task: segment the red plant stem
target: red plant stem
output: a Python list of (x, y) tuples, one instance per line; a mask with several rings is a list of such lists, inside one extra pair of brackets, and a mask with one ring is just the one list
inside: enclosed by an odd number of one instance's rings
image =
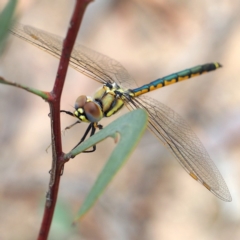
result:
[(46, 240), (48, 236), (52, 220), (56, 202), (57, 198), (62, 168), (64, 163), (62, 157), (63, 156), (61, 139), (60, 120), (60, 101), (66, 75), (70, 57), (73, 47), (85, 10), (87, 6), (92, 0), (76, 0), (74, 11), (71, 19), (69, 28), (65, 39), (63, 44), (63, 48), (58, 70), (54, 86), (49, 101), (50, 106), (52, 137), (52, 152), (53, 162), (51, 172), (51, 177), (49, 185), (49, 189), (47, 199), (46, 197), (45, 209), (40, 230), (38, 237), (38, 240)]

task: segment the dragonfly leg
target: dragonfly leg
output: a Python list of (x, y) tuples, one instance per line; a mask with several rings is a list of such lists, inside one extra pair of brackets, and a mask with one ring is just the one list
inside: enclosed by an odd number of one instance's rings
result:
[[(90, 135), (90, 137), (94, 135), (96, 130), (96, 126), (93, 125), (95, 124), (93, 124)], [(96, 151), (96, 145), (93, 145), (92, 148), (92, 150), (88, 150), (82, 152), (87, 153), (88, 153)]]
[(63, 110), (60, 110), (60, 113), (63, 112), (71, 116), (75, 116), (74, 115), (72, 112)]
[[(72, 150), (74, 149), (84, 141), (89, 133), (90, 131), (90, 137), (94, 135), (97, 128), (101, 130), (102, 128), (103, 130), (103, 126), (99, 124), (95, 123), (90, 123), (83, 136), (80, 141)], [(69, 126), (68, 126), (64, 129), (67, 130), (71, 128), (77, 124), (82, 122), (78, 120), (79, 121), (77, 121)], [(96, 145), (93, 145), (91, 150), (88, 150), (82, 152), (85, 153), (94, 152), (96, 149)], [(74, 115), (72, 112), (63, 110), (60, 110), (60, 112), (63, 112), (71, 116), (75, 116)]]
[[(92, 127), (90, 135), (90, 137), (94, 135), (97, 128), (100, 130), (103, 129), (103, 125), (99, 124), (92, 123)], [(93, 152), (96, 151), (96, 145), (93, 145), (93, 149), (91, 150), (82, 151), (85, 153)], [(85, 135), (85, 137), (84, 140), (86, 137)]]
[[(83, 136), (80, 141), (72, 150), (74, 149), (83, 142), (86, 138), (89, 132), (91, 131), (90, 136), (91, 138), (92, 134), (93, 136), (96, 130), (96, 125), (95, 127), (94, 123), (90, 123)], [(85, 153), (94, 152), (96, 149), (96, 145), (94, 145), (92, 150), (90, 150), (82, 151)]]
[(95, 128), (98, 128), (99, 130), (103, 129), (103, 125), (97, 124)]
[(66, 127), (64, 130), (67, 130), (71, 128), (77, 124), (82, 122), (78, 121), (80, 120), (77, 121), (74, 123)]

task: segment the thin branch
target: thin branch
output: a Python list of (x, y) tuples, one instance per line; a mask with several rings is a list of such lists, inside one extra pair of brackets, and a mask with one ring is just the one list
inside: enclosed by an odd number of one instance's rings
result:
[(63, 167), (64, 162), (63, 157), (61, 140), (60, 119), (60, 102), (62, 91), (64, 84), (68, 66), (70, 57), (73, 47), (85, 10), (87, 6), (92, 0), (76, 0), (76, 3), (67, 34), (67, 35), (63, 44), (63, 48), (58, 70), (55, 82), (53, 89), (51, 93), (51, 97), (49, 102), (50, 106), (51, 121), (52, 137), (52, 163), (51, 176), (49, 186), (49, 190), (47, 195), (44, 214), (38, 238), (38, 240), (46, 240), (48, 236), (49, 231), (51, 224), (54, 211), (57, 197), (61, 174)]
[(4, 79), (5, 78), (0, 77), (0, 83), (3, 84), (4, 84), (17, 87), (18, 88), (20, 88), (36, 95), (41, 97), (47, 101), (50, 101), (51, 97), (50, 93), (45, 91), (43, 91), (25, 86), (21, 84), (15, 82), (11, 82)]

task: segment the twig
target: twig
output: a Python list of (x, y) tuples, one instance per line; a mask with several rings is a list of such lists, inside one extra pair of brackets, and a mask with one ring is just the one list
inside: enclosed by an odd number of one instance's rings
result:
[(51, 176), (49, 184), (49, 189), (47, 194), (44, 213), (40, 230), (38, 240), (45, 240), (47, 239), (52, 220), (56, 202), (62, 169), (64, 165), (62, 147), (61, 139), (60, 120), (60, 102), (62, 91), (64, 84), (68, 66), (70, 57), (73, 47), (85, 10), (87, 6), (92, 0), (76, 0), (76, 3), (67, 34), (67, 35), (63, 44), (63, 49), (54, 86), (49, 99), (48, 99), (50, 107), (51, 122), (52, 136), (52, 163)]

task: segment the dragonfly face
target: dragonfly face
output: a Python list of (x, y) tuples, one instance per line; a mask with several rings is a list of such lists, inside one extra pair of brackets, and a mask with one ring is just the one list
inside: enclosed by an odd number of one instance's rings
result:
[[(78, 123), (82, 121), (90, 123), (86, 133), (78, 144), (84, 140), (89, 131), (92, 136), (95, 132), (96, 128), (103, 128), (97, 123), (104, 117), (110, 117), (121, 109), (125, 105), (131, 110), (138, 108), (142, 108), (147, 111), (149, 118), (148, 128), (168, 149), (176, 158), (189, 175), (200, 183), (219, 198), (225, 201), (231, 201), (231, 196), (224, 180), (202, 144), (198, 138), (191, 129), (185, 120), (165, 105), (145, 95), (147, 92), (193, 77), (215, 70), (222, 66), (218, 63), (212, 63), (201, 65), (168, 75), (151, 82), (140, 87), (136, 86), (135, 82), (123, 66), (118, 62), (104, 55), (94, 51), (77, 43), (76, 42), (70, 60), (70, 65), (77, 70), (87, 76), (100, 83), (103, 86), (94, 94), (93, 98), (82, 96), (78, 97), (75, 104), (75, 110), (73, 113), (65, 110), (60, 110), (71, 116), (78, 118)], [(55, 35), (33, 27), (19, 24), (10, 30), (14, 35), (27, 41), (58, 58), (61, 56), (63, 39)]]
[(99, 102), (93, 100), (89, 97), (84, 95), (80, 95), (76, 100), (75, 105), (75, 110), (73, 113), (73, 115), (81, 121), (84, 122), (97, 122), (101, 120), (103, 116), (101, 105)]

